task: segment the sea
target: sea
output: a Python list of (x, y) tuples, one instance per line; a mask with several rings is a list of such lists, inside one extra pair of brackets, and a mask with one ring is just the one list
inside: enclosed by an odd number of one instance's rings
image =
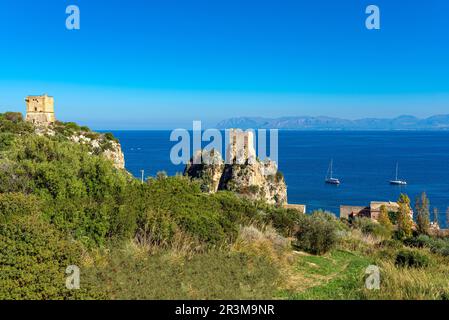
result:
[[(318, 209), (330, 211), (338, 216), (340, 205), (368, 206), (371, 201), (396, 201), (401, 193), (407, 193), (413, 203), (422, 192), (426, 192), (431, 204), (431, 219), (433, 219), (433, 208), (437, 208), (440, 225), (446, 226), (446, 211), (449, 206), (449, 132), (441, 131), (424, 132), (420, 131), (373, 131), (369, 132), (353, 131), (279, 131), (278, 142), (278, 165), (286, 180), (288, 192), (288, 202), (294, 204), (306, 204), (308, 213)], [(174, 165), (170, 159), (170, 151), (177, 142), (170, 141), (171, 131), (111, 131), (121, 142), (125, 157), (126, 167), (135, 177), (140, 177), (143, 169), (145, 177), (154, 175), (161, 170), (172, 176), (184, 170), (184, 165)], [(332, 158), (334, 176), (342, 181), (339, 186), (325, 184), (325, 178)], [(397, 165), (400, 179), (408, 181), (406, 186), (390, 186), (389, 181), (395, 178)]]

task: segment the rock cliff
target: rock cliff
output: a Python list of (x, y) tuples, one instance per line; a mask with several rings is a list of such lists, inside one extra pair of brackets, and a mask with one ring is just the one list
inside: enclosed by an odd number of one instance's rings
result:
[(121, 146), (119, 142), (114, 140), (109, 140), (104, 134), (100, 134), (94, 137), (90, 137), (84, 133), (80, 133), (72, 135), (69, 139), (77, 143), (88, 145), (91, 150), (91, 153), (101, 155), (112, 162), (117, 169), (125, 169), (125, 164), (124, 155), (122, 151)]
[(102, 133), (94, 132), (85, 127), (80, 127), (73, 123), (63, 123), (58, 121), (47, 126), (35, 126), (35, 131), (37, 135), (57, 136), (64, 139), (87, 146), (89, 149), (91, 154), (101, 155), (112, 162), (117, 169), (125, 169), (125, 162), (124, 155), (122, 151), (120, 143), (109, 133)]
[[(217, 150), (197, 152), (187, 165), (185, 169), (184, 174), (194, 179), (200, 179), (203, 191), (213, 193), (222, 190), (226, 190), (235, 192), (253, 200), (265, 200), (267, 203), (281, 206), (287, 203), (287, 187), (282, 173), (277, 170), (277, 166), (274, 161), (269, 160), (263, 161), (257, 160), (240, 164), (235, 163), (229, 164), (224, 163), (220, 154)], [(200, 158), (202, 154), (202, 162)]]

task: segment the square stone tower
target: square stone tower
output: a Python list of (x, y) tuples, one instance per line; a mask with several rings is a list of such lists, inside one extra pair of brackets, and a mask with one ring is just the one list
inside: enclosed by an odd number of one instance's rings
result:
[(227, 157), (226, 162), (232, 164), (230, 163), (244, 164), (247, 160), (251, 165), (256, 159), (256, 152), (254, 146), (254, 132), (249, 130), (247, 131), (243, 131), (240, 129), (229, 129), (229, 144), (227, 148)]
[(46, 94), (39, 96), (29, 96), (25, 99), (26, 103), (27, 110), (26, 115), (26, 121), (31, 122), (36, 125), (48, 125), (55, 122), (54, 109), (54, 98)]

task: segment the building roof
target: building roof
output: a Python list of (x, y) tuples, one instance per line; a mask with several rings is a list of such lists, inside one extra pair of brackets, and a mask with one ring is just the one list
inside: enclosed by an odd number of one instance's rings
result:
[(381, 206), (392, 207), (398, 208), (399, 206), (397, 202), (387, 201), (389, 202), (379, 201), (371, 201), (370, 204), (370, 208), (373, 209), (380, 209)]
[(27, 97), (32, 98), (47, 97), (51, 97), (51, 98), (54, 96), (50, 96), (46, 93), (45, 93), (41, 95), (28, 95)]
[(285, 204), (284, 207), (286, 209), (293, 209), (297, 210), (302, 213), (306, 213), (306, 205), (300, 204)]

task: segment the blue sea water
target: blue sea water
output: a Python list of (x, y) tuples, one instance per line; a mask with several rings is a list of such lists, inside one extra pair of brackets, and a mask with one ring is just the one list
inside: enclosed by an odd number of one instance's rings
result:
[[(446, 208), (449, 207), (449, 132), (359, 132), (337, 131), (279, 131), (279, 168), (284, 174), (288, 187), (288, 203), (306, 204), (308, 211), (321, 208), (338, 214), (340, 205), (367, 205), (371, 201), (396, 201), (401, 192), (409, 194), (413, 204), (416, 197), (422, 192), (426, 192), (430, 199), (432, 209), (438, 207), (440, 224), (444, 225)], [(120, 141), (125, 155), (126, 168), (136, 176), (140, 177), (140, 170), (145, 170), (145, 176), (154, 175), (159, 171), (165, 171), (171, 175), (184, 170), (183, 165), (173, 165), (170, 160), (170, 149), (177, 143), (169, 141), (170, 131), (112, 131)], [(341, 186), (325, 185), (324, 180), (331, 158), (334, 162), (334, 176), (339, 178), (342, 182)], [(408, 186), (392, 186), (387, 182), (394, 178), (397, 161), (399, 165), (399, 177), (408, 181)]]

